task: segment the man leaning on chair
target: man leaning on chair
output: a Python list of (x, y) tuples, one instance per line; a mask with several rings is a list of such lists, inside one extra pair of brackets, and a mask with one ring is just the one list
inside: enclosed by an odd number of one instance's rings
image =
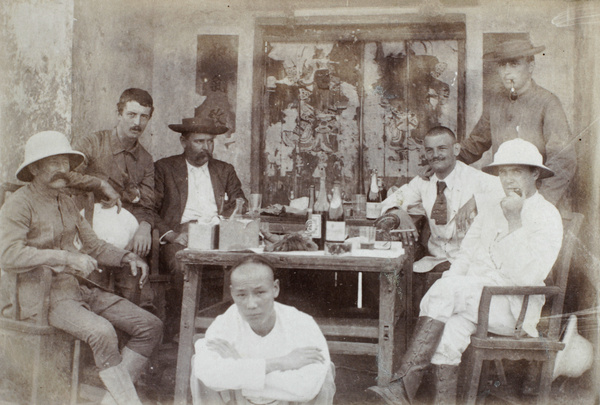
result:
[[(141, 404), (133, 383), (139, 377), (162, 337), (162, 322), (155, 316), (125, 299), (108, 292), (87, 279), (89, 275), (100, 270), (103, 266), (115, 266), (134, 275), (141, 273), (139, 284), (140, 289), (147, 279), (148, 266), (137, 254), (111, 245), (99, 239), (79, 212), (73, 199), (65, 193), (70, 171), (83, 162), (85, 155), (72, 149), (65, 135), (54, 131), (45, 131), (32, 136), (26, 143), (24, 161), (16, 173), (17, 179), (29, 183), (13, 194), (0, 209), (0, 265), (3, 271), (1, 312), (14, 310), (14, 305), (19, 305), (23, 318), (42, 316), (34, 312), (41, 297), (37, 293), (40, 280), (35, 273), (37, 269), (45, 267), (52, 270), (48, 320), (49, 324), (70, 334), (90, 345), (99, 374), (108, 391), (102, 403)], [(17, 273), (20, 277), (18, 304), (7, 299), (5, 288), (16, 283)], [(129, 339), (121, 351), (115, 327), (129, 335)]]

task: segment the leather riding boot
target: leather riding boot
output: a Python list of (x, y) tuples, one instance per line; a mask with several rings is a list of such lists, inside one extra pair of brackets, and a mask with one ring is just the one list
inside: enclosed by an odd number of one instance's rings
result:
[(419, 317), (412, 337), (406, 352), (403, 357), (399, 369), (388, 386), (384, 387), (373, 386), (368, 389), (381, 397), (389, 405), (409, 404), (413, 402), (424, 372), (429, 365), (432, 357), (439, 344), (445, 325), (443, 322), (427, 317)]
[(102, 405), (106, 404), (129, 405), (142, 405), (128, 371), (121, 364), (108, 368), (99, 372), (100, 377), (108, 391), (109, 395), (105, 395), (101, 402)]
[(434, 405), (455, 405), (456, 403), (458, 372), (458, 366), (452, 365), (435, 365), (435, 398)]
[(122, 351), (122, 361), (120, 365), (127, 371), (133, 383), (135, 384), (144, 370), (148, 362), (148, 358), (132, 350), (125, 346)]

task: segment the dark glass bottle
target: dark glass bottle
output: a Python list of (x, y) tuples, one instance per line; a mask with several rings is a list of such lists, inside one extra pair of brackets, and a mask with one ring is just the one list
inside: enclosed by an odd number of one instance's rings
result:
[(323, 246), (322, 235), (322, 216), (314, 212), (315, 202), (315, 188), (312, 184), (309, 188), (309, 203), (307, 217), (307, 233), (321, 250)]
[[(312, 215), (316, 229), (313, 238), (317, 244), (320, 250), (323, 250), (326, 236), (326, 223), (327, 212), (329, 208), (329, 204), (327, 199), (326, 184), (326, 180), (324, 176), (320, 178), (319, 193), (314, 204)], [(321, 237), (316, 237), (319, 233)]]

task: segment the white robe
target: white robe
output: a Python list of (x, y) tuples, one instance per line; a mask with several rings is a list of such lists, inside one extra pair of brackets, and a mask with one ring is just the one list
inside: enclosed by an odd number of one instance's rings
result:
[[(206, 338), (196, 341), (193, 362), (194, 376), (209, 388), (216, 391), (231, 390), (241, 390), (243, 396), (255, 403), (267, 403), (275, 400), (284, 401), (307, 402), (317, 396), (321, 389), (330, 365), (330, 357), (325, 337), (312, 317), (292, 307), (275, 302), (276, 322), (270, 333), (262, 337), (253, 332), (248, 323), (242, 319), (234, 303), (224, 314), (217, 317), (206, 333)], [(319, 347), (325, 359), (324, 363), (311, 364), (297, 370), (277, 371), (266, 374), (266, 359), (285, 355), (298, 348), (308, 346)], [(241, 357), (240, 359), (225, 359), (215, 352), (207, 348), (206, 342), (212, 339), (225, 340), (233, 346)]]

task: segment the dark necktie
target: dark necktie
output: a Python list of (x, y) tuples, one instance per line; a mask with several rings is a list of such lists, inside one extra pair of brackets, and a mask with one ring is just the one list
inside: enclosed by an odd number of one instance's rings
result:
[(446, 187), (446, 183), (443, 181), (437, 181), (437, 196), (434, 204), (432, 209), (431, 218), (438, 225), (447, 225), (447, 203), (444, 191)]

